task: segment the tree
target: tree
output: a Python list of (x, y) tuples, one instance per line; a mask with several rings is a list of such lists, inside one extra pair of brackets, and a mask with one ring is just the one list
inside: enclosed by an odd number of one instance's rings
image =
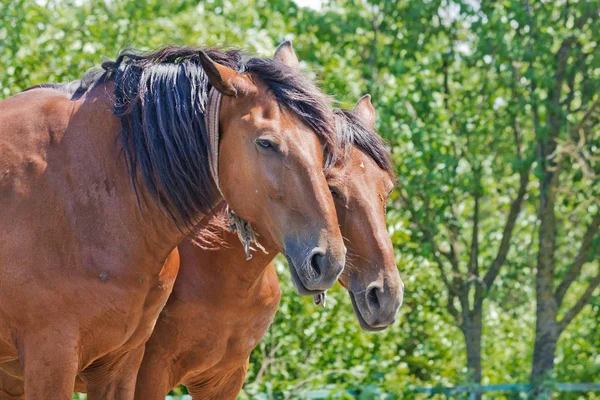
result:
[[(512, 86), (521, 107), (518, 113), (519, 121), (528, 120), (533, 131), (525, 136), (523, 143), (528, 153), (534, 155), (535, 190), (531, 190), (531, 198), (536, 209), (538, 227), (531, 240), (537, 235), (537, 254), (535, 278), (536, 296), (536, 330), (533, 351), (531, 378), (535, 384), (546, 378), (552, 378), (557, 343), (561, 333), (590, 300), (600, 281), (598, 262), (600, 215), (598, 209), (598, 160), (595, 156), (598, 144), (598, 98), (596, 94), (600, 83), (597, 67), (599, 61), (596, 41), (600, 38), (597, 24), (599, 8), (597, 3), (584, 2), (575, 4), (568, 1), (545, 4), (525, 1), (519, 3), (501, 4), (493, 2), (482, 2), (482, 9), (489, 29), (482, 26), (475, 28), (481, 40), (492, 52), (495, 63), (509, 67), (513, 75)], [(572, 302), (560, 319), (560, 311), (570, 287), (578, 280), (589, 280), (584, 288), (571, 294)]]
[[(553, 373), (556, 347), (560, 335), (589, 301), (595, 290), (600, 284), (600, 267), (591, 277), (585, 289), (559, 319), (559, 311), (569, 289), (575, 281), (587, 275), (583, 269), (585, 264), (595, 262), (598, 267), (600, 238), (598, 231), (600, 226), (598, 161), (595, 155), (599, 139), (597, 127), (599, 98), (596, 94), (600, 84), (600, 75), (594, 72), (600, 60), (595, 43), (590, 47), (590, 41), (598, 40), (598, 4), (584, 3), (576, 7), (567, 3), (565, 9), (547, 11), (540, 7), (533, 7), (526, 3), (525, 12), (530, 30), (530, 45), (536, 54), (531, 61), (530, 92), (535, 101), (533, 105), (536, 139), (537, 176), (539, 181), (539, 195), (538, 216), (540, 224), (536, 281), (537, 317), (531, 378), (535, 382)], [(558, 49), (552, 57), (539, 45), (543, 32), (539, 27), (546, 18), (557, 16), (557, 23), (567, 27), (557, 39)], [(569, 257), (559, 257), (560, 245), (574, 245), (566, 240), (568, 229), (578, 225), (585, 226), (584, 233), (576, 242), (578, 250)], [(547, 75), (553, 77), (552, 81), (545, 80), (538, 85), (539, 71), (548, 59), (553, 61)], [(557, 212), (572, 214), (567, 220), (557, 216)], [(541, 94), (545, 95), (537, 105)]]
[[(569, 204), (570, 210), (596, 212), (597, 186), (597, 143), (594, 93), (598, 84), (597, 67), (597, 4), (541, 3), (458, 2), (394, 3), (372, 1), (359, 8), (352, 2), (334, 2), (332, 7), (342, 12), (327, 13), (318, 24), (310, 18), (299, 31), (312, 27), (325, 42), (341, 41), (340, 52), (345, 60), (361, 65), (367, 88), (376, 91), (375, 102), (383, 117), (382, 126), (396, 151), (403, 189), (397, 209), (406, 208), (413, 225), (413, 241), (426, 244), (418, 250), (436, 265), (447, 292), (447, 309), (464, 336), (471, 379), (478, 383), (481, 379), (481, 342), (484, 299), (503, 297), (492, 288), (504, 265), (528, 267), (531, 252), (536, 252), (537, 342), (542, 342), (545, 310), (554, 306), (546, 304), (544, 292), (550, 287), (559, 303), (569, 287), (582, 273), (582, 267), (598, 256), (592, 241), (597, 228), (596, 219), (580, 214), (565, 226), (563, 246), (580, 246), (578, 255), (563, 254), (560, 263), (573, 265), (555, 288), (544, 281), (549, 259), (557, 250), (548, 244), (554, 241), (549, 226), (547, 185), (558, 163), (575, 165), (569, 179), (575, 184), (563, 192), (568, 196), (577, 193), (577, 199)], [(548, 318), (560, 331), (584, 307), (598, 284), (596, 278), (590, 278), (588, 286), (577, 294), (578, 298), (560, 323), (554, 310)], [(533, 378), (544, 357), (554, 359), (552, 347), (533, 351)], [(515, 228), (525, 207), (529, 223), (515, 236)], [(570, 47), (576, 47), (577, 56), (568, 56)], [(549, 339), (556, 345), (557, 337), (553, 332)], [(582, 136), (569, 132), (588, 132)]]

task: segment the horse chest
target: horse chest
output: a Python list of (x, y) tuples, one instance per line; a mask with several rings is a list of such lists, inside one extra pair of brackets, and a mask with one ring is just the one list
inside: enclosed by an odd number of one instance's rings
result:
[(240, 312), (243, 317), (237, 316), (235, 323), (230, 326), (229, 335), (223, 342), (225, 349), (219, 366), (224, 368), (236, 366), (244, 362), (263, 337), (271, 322), (276, 310), (271, 307), (265, 307), (263, 306), (258, 309), (248, 310), (244, 313)]

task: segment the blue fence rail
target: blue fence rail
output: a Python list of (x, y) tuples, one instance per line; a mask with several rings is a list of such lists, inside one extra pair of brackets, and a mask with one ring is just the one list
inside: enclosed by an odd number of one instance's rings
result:
[[(525, 393), (533, 391), (532, 384), (498, 384), (496, 385), (488, 385), (480, 386), (476, 385), (449, 387), (419, 388), (414, 389), (414, 393), (433, 394), (442, 394), (448, 396), (454, 396), (464, 394), (468, 394), (470, 399), (475, 399), (478, 393), (501, 392)], [(600, 383), (557, 383), (547, 387), (548, 390), (556, 392), (585, 392), (600, 391)]]
[[(449, 387), (416, 387), (408, 389), (409, 392), (428, 395), (441, 394), (450, 397), (468, 394), (469, 399), (475, 399), (478, 393), (503, 392), (524, 393), (531, 392), (534, 387), (530, 384), (499, 384), (495, 385), (472, 385)], [(557, 383), (548, 386), (548, 390), (555, 392), (600, 392), (600, 383)], [(332, 388), (330, 389), (324, 389), (304, 391), (298, 394), (298, 397), (308, 400), (318, 400), (339, 397), (344, 393), (353, 396), (360, 394), (354, 391), (342, 391)], [(191, 396), (185, 395), (183, 396), (167, 396), (165, 400), (192, 400)], [(372, 387), (369, 390), (375, 395), (386, 395), (380, 390)], [(259, 399), (267, 399), (269, 398), (265, 395)]]

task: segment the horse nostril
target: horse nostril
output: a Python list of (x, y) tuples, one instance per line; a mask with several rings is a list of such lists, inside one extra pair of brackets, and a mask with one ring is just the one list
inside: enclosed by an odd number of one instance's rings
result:
[(313, 254), (311, 258), (311, 266), (317, 277), (321, 276), (322, 268), (322, 266), (324, 262), (324, 256), (320, 250), (316, 250)]
[(377, 287), (378, 286), (373, 286), (367, 290), (366, 296), (366, 300), (369, 307), (372, 311), (373, 312), (375, 312), (379, 310), (381, 306), (380, 298), (381, 294), (381, 288)]

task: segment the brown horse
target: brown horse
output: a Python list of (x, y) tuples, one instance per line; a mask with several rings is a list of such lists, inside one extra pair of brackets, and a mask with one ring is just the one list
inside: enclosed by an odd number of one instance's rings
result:
[[(171, 295), (148, 342), (136, 385), (136, 400), (160, 400), (177, 384), (184, 383), (194, 399), (235, 399), (244, 382), (250, 353), (262, 338), (271, 322), (279, 304), (280, 294), (277, 276), (272, 260), (276, 252), (271, 243), (265, 243), (269, 253), (256, 253), (251, 261), (245, 262), (245, 253), (234, 234), (227, 231), (221, 217), (215, 217), (212, 222), (214, 229), (223, 238), (218, 249), (201, 249), (188, 238), (178, 247), (181, 259), (180, 272)], [(350, 145), (346, 162), (331, 170), (329, 178), (348, 251), (347, 265), (339, 281), (348, 289), (358, 321), (364, 330), (381, 330), (393, 323), (402, 300), (403, 288), (394, 258), (394, 252), (385, 221), (385, 200), (393, 185), (393, 169), (389, 156), (374, 128), (374, 113), (369, 97), (364, 97), (357, 105), (355, 112), (338, 111), (337, 127), (343, 138)]]
[[(136, 397), (140, 399), (162, 399), (167, 392), (179, 382), (185, 383), (196, 399), (235, 399), (244, 382), (249, 354), (267, 330), (278, 306), (280, 297), (278, 279), (272, 262), (274, 251), (269, 254), (258, 252), (250, 262), (245, 261), (245, 252), (234, 233), (229, 232), (226, 216), (222, 213), (210, 220), (210, 230), (200, 238), (184, 240), (178, 248), (181, 259), (181, 267), (174, 289), (148, 343), (138, 378)], [(367, 330), (380, 330), (392, 323), (402, 299), (403, 287), (396, 268), (381, 211), (381, 199), (389, 189), (393, 171), (388, 154), (374, 131), (374, 111), (367, 96), (358, 103), (354, 113), (337, 111), (337, 128), (344, 142), (352, 145), (345, 164), (332, 170), (329, 178), (338, 213), (343, 216), (342, 231), (348, 243), (349, 257), (353, 258), (352, 267), (347, 267), (340, 280), (353, 298), (359, 292), (363, 301), (353, 301), (355, 312), (362, 327)], [(21, 399), (22, 381), (6, 374), (0, 374), (0, 388), (15, 395), (12, 399)], [(85, 391), (85, 385), (79, 381), (75, 390)]]
[[(27, 399), (70, 399), (76, 374), (87, 384), (89, 399), (131, 398), (144, 345), (171, 290), (180, 263), (175, 248), (193, 226), (200, 223), (223, 198), (237, 216), (251, 222), (262, 238), (287, 255), (301, 293), (320, 293), (334, 283), (344, 266), (345, 252), (335, 213), (335, 208), (323, 171), (323, 148), (336, 155), (334, 117), (325, 98), (312, 83), (281, 62), (262, 59), (243, 61), (241, 52), (169, 47), (143, 57), (124, 51), (89, 87), (73, 96), (61, 89), (37, 88), (0, 102), (0, 361), (23, 377)], [(211, 149), (205, 122), (209, 93), (217, 98), (224, 94), (215, 121), (220, 127), (218, 148)], [(218, 156), (218, 185), (212, 177), (208, 159)]]

